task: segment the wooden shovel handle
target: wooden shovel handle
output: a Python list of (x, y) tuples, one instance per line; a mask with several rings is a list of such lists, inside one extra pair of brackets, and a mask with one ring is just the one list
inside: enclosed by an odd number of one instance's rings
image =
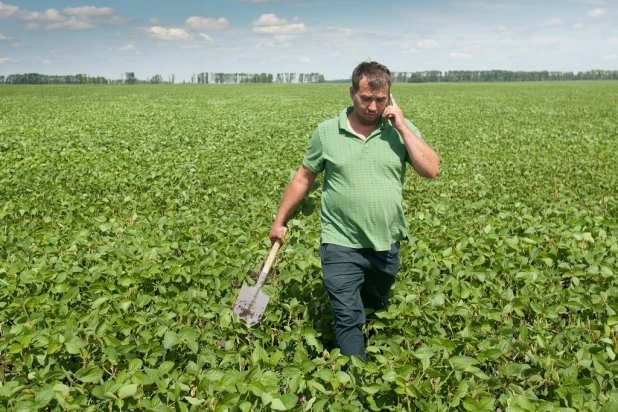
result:
[(278, 240), (273, 245), (266, 261), (261, 272), (256, 285), (258, 289), (262, 287), (271, 268), (281, 244)]

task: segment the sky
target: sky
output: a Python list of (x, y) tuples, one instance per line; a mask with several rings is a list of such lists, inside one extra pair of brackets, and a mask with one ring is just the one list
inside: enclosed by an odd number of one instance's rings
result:
[(85, 74), (116, 79), (129, 70), (142, 80), (159, 73), (165, 81), (174, 73), (177, 82), (189, 81), (192, 74), (201, 72), (294, 73), (320, 72), (328, 80), (349, 78), (354, 67), (361, 61), (374, 60), (386, 65), (391, 71), (460, 70), (527, 70), (584, 71), (594, 69), (618, 70), (618, 0), (445, 0), (423, 1), (384, 0), (380, 1), (316, 0), (148, 0), (0, 0), (0, 75), (35, 72), (47, 74)]

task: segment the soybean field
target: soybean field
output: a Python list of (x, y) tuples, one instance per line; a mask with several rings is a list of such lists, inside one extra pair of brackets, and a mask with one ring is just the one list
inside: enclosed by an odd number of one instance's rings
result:
[(418, 177), (409, 167), (404, 190), (404, 207), (411, 237), (401, 247), (402, 265), (387, 308), (366, 325), (368, 363), (342, 356), (333, 341), (331, 308), (322, 282), (318, 250), (320, 187), (310, 192), (288, 224), (289, 232), (264, 289), (271, 297), (262, 322), (249, 329), (231, 310), (243, 282), (254, 285), (249, 273), (261, 265), (271, 246), (267, 236), (285, 188), (301, 162), (314, 127), (351, 104), (347, 85), (152, 85), (130, 86), (0, 86), (0, 411), (199, 410), (233, 411), (284, 410), (376, 411), (389, 410), (450, 411), (617, 411), (618, 403), (618, 82), (572, 82), (544, 83), (462, 84), (393, 84), (392, 91), (399, 106), (441, 157), (441, 173), (433, 181)]

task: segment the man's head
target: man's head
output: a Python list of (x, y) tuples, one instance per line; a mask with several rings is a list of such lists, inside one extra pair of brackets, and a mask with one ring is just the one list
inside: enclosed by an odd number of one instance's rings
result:
[(361, 62), (354, 70), (352, 76), (352, 87), (355, 93), (359, 90), (360, 82), (363, 77), (366, 77), (371, 88), (382, 88), (384, 84), (388, 84), (389, 89), (391, 85), (391, 73), (387, 67), (377, 62), (369, 61), (371, 62)]
[(350, 96), (354, 105), (354, 112), (356, 116), (362, 123), (370, 125), (376, 124), (380, 121), (382, 113), (386, 107), (391, 83), (391, 75), (389, 70), (384, 66), (376, 62), (363, 62), (354, 69), (352, 77), (352, 85), (350, 88)]

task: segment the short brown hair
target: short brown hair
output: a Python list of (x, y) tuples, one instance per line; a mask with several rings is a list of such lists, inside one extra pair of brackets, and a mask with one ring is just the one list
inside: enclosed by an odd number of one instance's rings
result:
[(391, 77), (391, 73), (387, 67), (377, 62), (371, 61), (360, 63), (354, 70), (352, 76), (352, 85), (354, 92), (358, 92), (360, 80), (366, 76), (371, 88), (379, 88), (383, 86), (386, 81), (390, 89), (392, 80)]

